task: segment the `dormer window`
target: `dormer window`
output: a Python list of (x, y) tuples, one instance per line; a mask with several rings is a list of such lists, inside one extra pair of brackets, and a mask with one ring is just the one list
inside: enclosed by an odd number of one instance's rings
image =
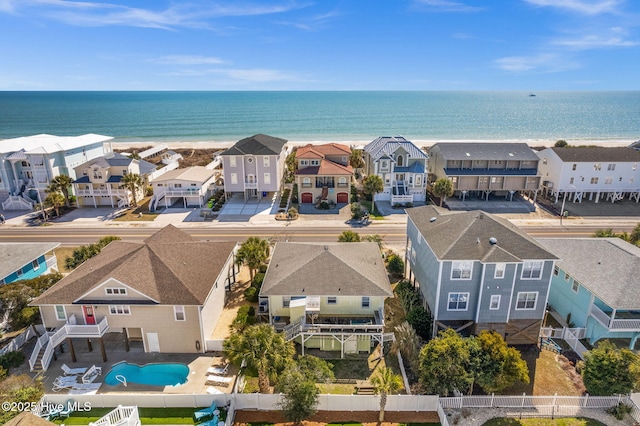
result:
[(311, 166), (319, 166), (320, 161), (316, 159), (317, 160), (311, 160), (310, 163)]
[(398, 167), (402, 167), (403, 165), (403, 157), (402, 155), (398, 155), (397, 160), (396, 158), (396, 163)]

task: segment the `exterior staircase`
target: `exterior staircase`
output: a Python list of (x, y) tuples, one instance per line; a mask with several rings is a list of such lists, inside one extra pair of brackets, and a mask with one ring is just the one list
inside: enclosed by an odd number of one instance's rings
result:
[(302, 321), (303, 320), (299, 319), (298, 320), (285, 326), (283, 330), (283, 333), (287, 342), (292, 340), (299, 336), (300, 333), (302, 329)]

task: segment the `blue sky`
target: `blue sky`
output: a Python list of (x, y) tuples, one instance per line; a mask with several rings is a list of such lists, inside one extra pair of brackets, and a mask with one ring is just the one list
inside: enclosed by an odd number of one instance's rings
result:
[(640, 0), (293, 0), (271, 1), (137, 0), (128, 1), (0, 0), (0, 90), (528, 90), (640, 90)]

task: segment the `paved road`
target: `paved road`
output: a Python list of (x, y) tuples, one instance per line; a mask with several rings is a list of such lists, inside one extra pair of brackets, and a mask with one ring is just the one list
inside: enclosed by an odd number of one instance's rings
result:
[[(181, 228), (186, 232), (202, 240), (220, 241), (243, 240), (249, 236), (257, 236), (271, 238), (281, 241), (318, 242), (336, 241), (339, 234), (350, 228), (362, 235), (380, 234), (389, 245), (404, 245), (406, 238), (406, 225), (401, 223), (390, 224), (374, 223), (366, 227), (351, 228), (343, 224), (314, 226), (310, 225), (284, 227), (262, 226), (228, 226), (222, 227), (202, 226), (192, 226)], [(59, 226), (54, 225), (45, 227), (0, 227), (0, 242), (57, 242), (71, 246), (91, 243), (106, 235), (116, 235), (127, 241), (141, 241), (158, 230), (158, 228), (129, 226)], [(556, 224), (550, 225), (520, 225), (530, 236), (543, 238), (564, 237), (590, 237), (596, 230), (613, 226), (614, 232), (629, 231), (633, 227), (602, 223), (600, 224), (572, 224), (561, 227)]]

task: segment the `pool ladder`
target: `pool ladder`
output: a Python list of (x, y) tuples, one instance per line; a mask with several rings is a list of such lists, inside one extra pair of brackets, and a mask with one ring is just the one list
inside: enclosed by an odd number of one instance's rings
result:
[(116, 374), (115, 379), (122, 383), (126, 388), (127, 386), (127, 382), (125, 376), (121, 375), (117, 375)]

